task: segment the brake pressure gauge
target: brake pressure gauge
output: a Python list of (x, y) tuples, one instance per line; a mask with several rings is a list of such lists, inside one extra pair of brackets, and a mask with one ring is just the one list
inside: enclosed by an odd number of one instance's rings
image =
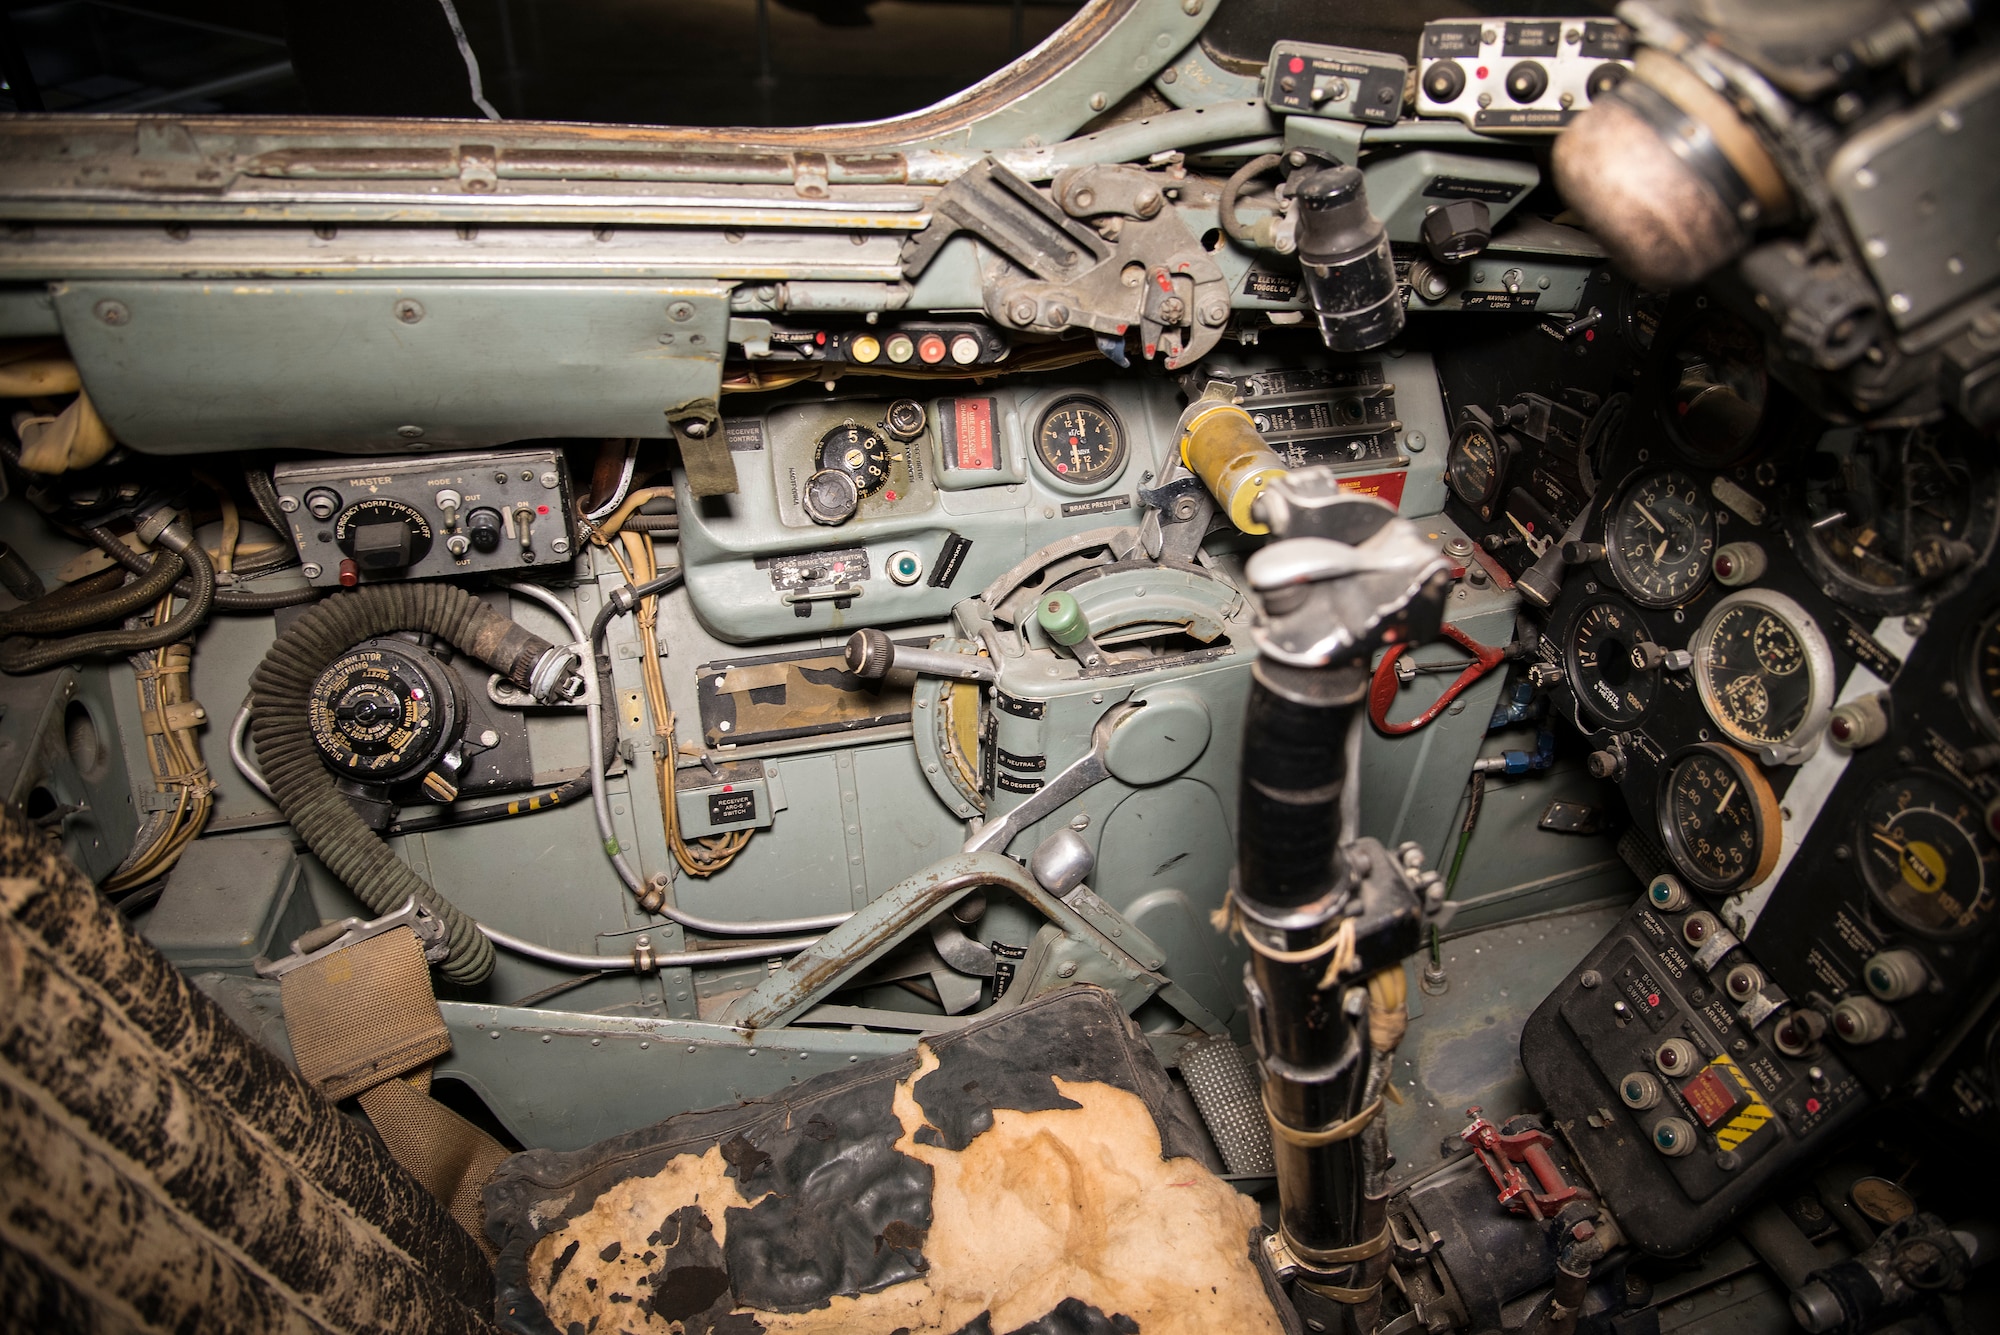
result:
[(1584, 604), (1572, 625), (1564, 653), (1571, 687), (1584, 709), (1606, 726), (1625, 727), (1639, 720), (1650, 706), (1659, 685), (1658, 666), (1645, 666), (1639, 646), (1648, 638), (1639, 613), (1616, 598), (1601, 597)]
[(1729, 739), (1756, 752), (1766, 764), (1798, 762), (1815, 747), (1831, 707), (1834, 666), (1828, 642), (1814, 619), (1794, 600), (1772, 591), (1752, 588), (1733, 593), (1716, 603), (1689, 643), (1697, 689), (1710, 717)]
[(1643, 605), (1665, 608), (1685, 601), (1701, 589), (1708, 579), (1715, 547), (1715, 514), (1700, 484), (1686, 473), (1674, 469), (1641, 477), (1628, 487), (1615, 505), (1607, 524), (1606, 547), (1609, 564), (1626, 592)]
[(1770, 875), (1777, 861), (1781, 816), (1777, 796), (1753, 760), (1734, 748), (1706, 743), (1689, 750), (1675, 761), (1661, 786), (1658, 815), (1668, 851), (1679, 872), (1699, 887), (1716, 894), (1752, 887)]
[(1877, 787), (1865, 803), (1857, 842), (1863, 874), (1878, 905), (1900, 925), (1933, 937), (1965, 936), (1985, 925), (1993, 907), (1996, 881), (2000, 881), (2000, 846), (1984, 829), (1983, 807), (1948, 779), (1913, 771)]
[(1034, 439), (1035, 456), (1040, 465), (1062, 483), (1080, 490), (1110, 482), (1124, 469), (1128, 447), (1121, 425), (1110, 407), (1094, 399), (1078, 396), (1055, 403), (1041, 416)]

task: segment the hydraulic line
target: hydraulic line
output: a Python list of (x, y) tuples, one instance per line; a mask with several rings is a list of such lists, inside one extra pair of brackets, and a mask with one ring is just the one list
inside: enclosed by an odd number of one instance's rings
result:
[(1246, 246), (1255, 249), (1269, 248), (1269, 239), (1259, 240), (1250, 229), (1242, 224), (1236, 212), (1238, 196), (1245, 185), (1256, 176), (1280, 165), (1283, 160), (1279, 154), (1264, 154), (1249, 160), (1230, 177), (1222, 190), (1218, 204), (1218, 221), (1227, 235)]
[(752, 960), (760, 960), (797, 953), (816, 943), (817, 937), (795, 937), (762, 942), (645, 957), (645, 964), (637, 954), (629, 957), (591, 955), (557, 950), (521, 940), (482, 924), (478, 929), (493, 944), (512, 953), (556, 966), (590, 972), (638, 971), (688, 967), (692, 968)]
[(178, 557), (191, 572), (192, 588), (183, 607), (164, 623), (127, 629), (91, 632), (65, 639), (38, 643), (19, 636), (0, 643), (0, 672), (16, 675), (38, 672), (81, 657), (110, 653), (127, 654), (138, 651), (156, 649), (187, 637), (207, 619), (215, 594), (215, 575), (208, 558), (198, 542), (188, 541)]
[[(331, 871), (376, 914), (388, 913), (414, 897), (445, 923), (450, 951), (440, 971), (454, 983), (477, 983), (491, 973), (494, 949), (472, 919), (442, 897), (369, 828), (338, 788), (314, 741), (310, 719), (310, 696), (320, 673), (354, 645), (372, 637), (406, 630), (435, 634), (530, 691), (555, 689), (548, 677), (570, 659), (568, 652), (528, 631), (459, 588), (443, 584), (407, 583), (364, 587), (326, 599), (281, 635), (253, 674), (251, 735), (263, 777), (288, 821)], [(594, 717), (591, 738), (593, 767), (602, 767), (601, 744)]]

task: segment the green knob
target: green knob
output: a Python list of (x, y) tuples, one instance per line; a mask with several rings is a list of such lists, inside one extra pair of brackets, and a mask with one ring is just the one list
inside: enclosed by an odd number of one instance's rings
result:
[(1057, 591), (1041, 597), (1037, 607), (1037, 620), (1052, 640), (1065, 647), (1076, 645), (1090, 634), (1089, 624), (1077, 600), (1067, 592)]

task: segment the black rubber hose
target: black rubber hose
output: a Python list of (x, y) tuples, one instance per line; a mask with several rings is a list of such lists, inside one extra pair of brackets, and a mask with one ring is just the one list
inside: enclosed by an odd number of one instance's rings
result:
[(450, 808), (392, 823), (384, 833), (386, 837), (397, 837), (442, 830), (448, 830), (575, 804), (592, 791), (592, 777), (587, 766), (582, 773), (557, 787), (522, 798), (462, 810)]
[(281, 546), (273, 552), (238, 563), (236, 574), (244, 574), (294, 562), (300, 559), (293, 542), (291, 528), (279, 504), (279, 500), (269, 472), (255, 467), (245, 470), (245, 483), (265, 523), (275, 531)]
[(68, 634), (123, 618), (160, 600), (183, 574), (185, 566), (181, 558), (168, 550), (157, 551), (145, 576), (131, 584), (122, 584), (124, 570), (110, 571), (122, 582), (105, 591), (79, 596), (64, 596), (69, 590), (62, 590), (27, 605), (0, 614), (0, 635), (43, 635)]
[(48, 591), (32, 567), (5, 542), (0, 542), (0, 584), (22, 602), (31, 602), (44, 596)]
[(365, 823), (338, 789), (314, 742), (310, 714), (311, 693), (321, 672), (360, 641), (400, 631), (428, 631), (499, 671), (524, 689), (530, 687), (535, 666), (553, 646), (455, 586), (408, 583), (366, 587), (330, 597), (297, 620), (274, 644), (252, 676), (251, 736), (263, 775), (283, 813), (312, 850), (376, 915), (393, 911), (413, 896), (445, 923), (450, 951), (440, 970), (452, 982), (468, 984), (485, 980), (493, 968), (493, 948), (474, 920), (444, 898), (406, 864)]
[[(264, 592), (213, 592), (213, 605), (218, 611), (266, 611), (312, 601), (321, 595), (319, 589), (310, 586), (298, 589)], [(136, 573), (146, 573), (150, 568), (146, 557), (135, 551), (107, 528), (92, 526), (82, 530), (91, 542), (122, 565)], [(175, 592), (191, 597), (190, 582), (184, 579), (174, 585)]]
[(1279, 154), (1263, 154), (1248, 161), (1229, 178), (1221, 193), (1218, 204), (1218, 221), (1227, 235), (1251, 249), (1263, 249), (1236, 215), (1237, 198), (1243, 187), (1257, 175), (1279, 165), (1283, 159)]
[(102, 654), (125, 654), (162, 647), (187, 637), (206, 620), (212, 609), (215, 589), (213, 565), (198, 543), (191, 543), (180, 556), (191, 572), (192, 590), (182, 607), (164, 625), (100, 631), (55, 641), (39, 642), (18, 636), (0, 643), (0, 672), (16, 675), (36, 672), (86, 656)]

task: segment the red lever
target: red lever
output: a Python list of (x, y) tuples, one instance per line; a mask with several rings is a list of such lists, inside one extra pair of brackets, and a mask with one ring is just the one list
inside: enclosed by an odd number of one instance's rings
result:
[(1399, 685), (1395, 670), (1396, 663), (1412, 646), (1405, 644), (1391, 645), (1375, 671), (1370, 689), (1369, 720), (1382, 734), (1394, 736), (1411, 733), (1429, 724), (1455, 699), (1481, 677), (1508, 657), (1508, 649), (1481, 645), (1452, 624), (1442, 626), (1442, 634), (1471, 652), (1476, 660), (1464, 669), (1432, 705), (1414, 719), (1401, 723), (1389, 723), (1388, 713), (1397, 696)]
[[(1565, 1180), (1562, 1172), (1547, 1152), (1555, 1142), (1546, 1132), (1534, 1129), (1510, 1135), (1504, 1133), (1480, 1115), (1480, 1107), (1466, 1109), (1473, 1120), (1460, 1137), (1471, 1145), (1499, 1189), (1498, 1201), (1512, 1211), (1525, 1212), (1538, 1221), (1557, 1213), (1566, 1203), (1588, 1194)], [(1521, 1165), (1533, 1173), (1536, 1185), (1531, 1187)]]

